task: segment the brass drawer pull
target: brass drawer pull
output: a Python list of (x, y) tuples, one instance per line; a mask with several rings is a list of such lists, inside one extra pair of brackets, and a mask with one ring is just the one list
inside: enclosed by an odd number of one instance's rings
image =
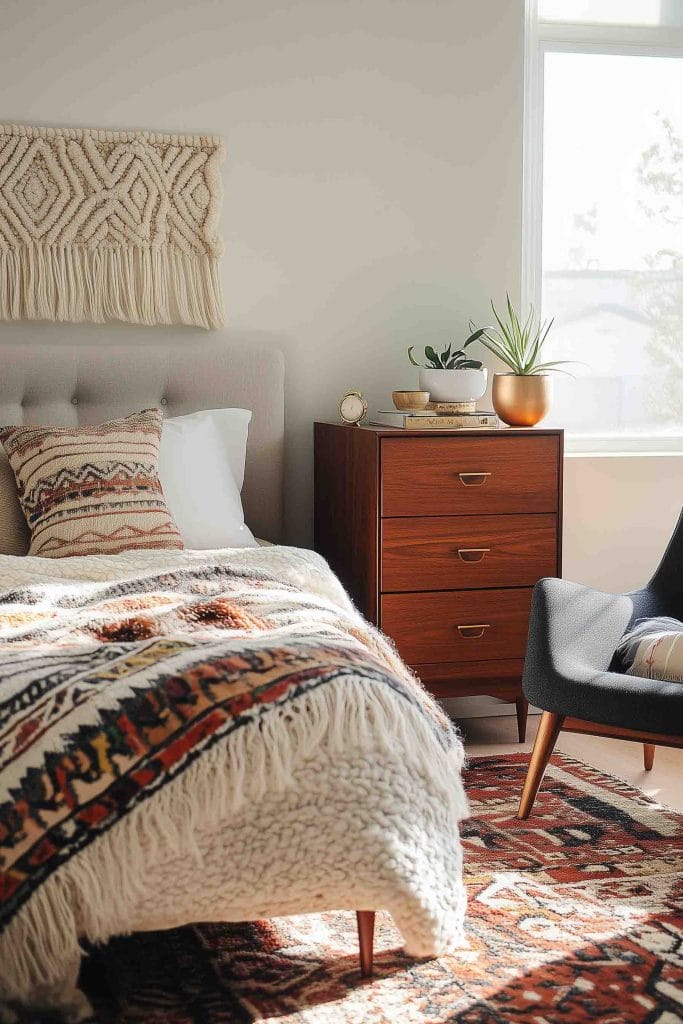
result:
[(492, 474), (491, 472), (459, 472), (458, 475), (461, 483), (466, 486), (482, 486)]
[(476, 562), (481, 562), (484, 558), (486, 554), (490, 552), (490, 548), (463, 548), (461, 549), (457, 549), (457, 554), (462, 561), (471, 563)]
[(481, 638), (486, 630), (490, 628), (490, 624), (473, 624), (469, 625), (457, 625), (456, 627), (463, 638)]

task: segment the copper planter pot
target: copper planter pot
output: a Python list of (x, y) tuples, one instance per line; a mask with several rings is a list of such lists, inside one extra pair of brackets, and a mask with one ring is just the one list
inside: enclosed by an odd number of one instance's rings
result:
[(493, 380), (492, 395), (493, 406), (501, 420), (511, 426), (522, 427), (531, 427), (541, 421), (549, 412), (552, 400), (552, 379), (550, 375), (518, 375), (506, 373), (496, 373)]

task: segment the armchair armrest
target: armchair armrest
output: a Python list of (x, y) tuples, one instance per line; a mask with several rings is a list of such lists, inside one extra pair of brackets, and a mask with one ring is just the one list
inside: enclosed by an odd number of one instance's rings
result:
[(634, 604), (629, 596), (608, 594), (564, 580), (548, 578), (540, 581), (533, 590), (528, 643), (523, 682), (525, 694), (531, 702), (543, 708), (547, 706), (548, 694), (564, 677), (571, 680), (592, 677), (607, 670), (617, 645), (631, 618)]

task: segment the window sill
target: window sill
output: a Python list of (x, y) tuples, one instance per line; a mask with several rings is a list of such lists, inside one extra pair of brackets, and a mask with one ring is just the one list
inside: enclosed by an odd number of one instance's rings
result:
[(683, 437), (659, 437), (653, 436), (627, 437), (595, 437), (575, 435), (567, 435), (565, 439), (565, 455), (572, 458), (615, 457), (683, 457)]

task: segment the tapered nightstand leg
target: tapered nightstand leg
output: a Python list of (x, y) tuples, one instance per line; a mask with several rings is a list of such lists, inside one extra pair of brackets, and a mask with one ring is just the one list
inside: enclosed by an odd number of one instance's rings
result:
[(649, 772), (653, 767), (656, 745), (647, 743), (643, 745), (644, 763), (644, 769)]
[(544, 711), (541, 718), (519, 806), (517, 817), (523, 820), (528, 818), (532, 808), (546, 768), (564, 721), (564, 716), (552, 712)]
[(362, 977), (371, 977), (373, 972), (374, 931), (375, 925), (375, 911), (357, 911), (357, 921), (359, 945), (359, 951), (360, 969)]
[(529, 705), (524, 695), (522, 695), (516, 699), (516, 710), (519, 742), (522, 743), (525, 741)]

